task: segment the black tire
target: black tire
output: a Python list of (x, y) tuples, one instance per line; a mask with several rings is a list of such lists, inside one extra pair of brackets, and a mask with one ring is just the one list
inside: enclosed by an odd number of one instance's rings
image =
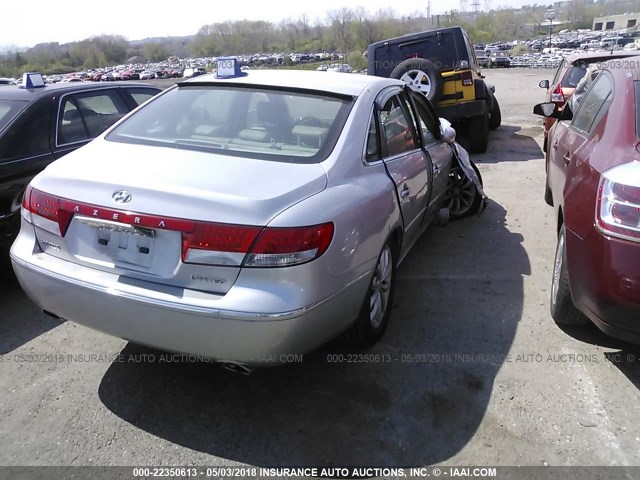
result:
[(395, 67), (391, 73), (390, 77), (396, 79), (401, 79), (413, 89), (424, 94), (427, 99), (431, 102), (437, 102), (442, 95), (444, 83), (440, 74), (437, 68), (431, 61), (420, 58), (412, 58), (404, 61)]
[(469, 144), (469, 151), (472, 153), (482, 153), (486, 152), (488, 146), (489, 126), (489, 112), (483, 114), (472, 118), (467, 128), (467, 133)]
[(566, 231), (564, 223), (559, 230), (553, 272), (550, 305), (551, 316), (558, 325), (567, 326), (581, 326), (588, 325), (589, 321), (587, 317), (575, 307), (571, 296), (570, 287), (570, 283), (566, 266)]
[[(387, 326), (390, 314), (395, 290), (396, 264), (397, 253), (394, 244), (388, 241), (383, 247), (379, 256), (378, 261), (358, 317), (354, 324), (344, 333), (344, 339), (350, 344), (357, 347), (364, 348), (374, 345), (382, 336)], [(376, 296), (383, 311), (373, 312)], [(384, 288), (385, 283), (388, 288)], [(385, 292), (387, 293), (385, 301)]]
[[(460, 166), (457, 165), (450, 170), (447, 189), (445, 196), (446, 200), (443, 206), (449, 209), (449, 219), (453, 221), (468, 217), (477, 213), (480, 207), (482, 201), (482, 197), (478, 191), (473, 181), (467, 178)], [(471, 164), (478, 177), (482, 186), (483, 184), (482, 177), (476, 165), (472, 161)]]
[(493, 107), (490, 113), (489, 124), (489, 129), (494, 130), (498, 128), (501, 124), (501, 112), (499, 104), (496, 98), (494, 96), (493, 103)]

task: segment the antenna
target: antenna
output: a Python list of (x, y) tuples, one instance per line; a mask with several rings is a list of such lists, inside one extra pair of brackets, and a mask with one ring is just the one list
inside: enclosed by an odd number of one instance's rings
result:
[(471, 4), (474, 14), (478, 14), (480, 7), (480, 1), (478, 0), (472, 0), (472, 2)]
[(427, 19), (431, 18), (431, 0), (428, 0), (427, 3)]

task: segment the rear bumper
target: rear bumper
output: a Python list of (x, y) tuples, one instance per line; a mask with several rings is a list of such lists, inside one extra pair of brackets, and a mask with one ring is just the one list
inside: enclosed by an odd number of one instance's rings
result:
[[(291, 362), (293, 355), (303, 354), (330, 340), (350, 326), (357, 316), (369, 283), (369, 274), (359, 276), (336, 293), (311, 305), (280, 312), (256, 312), (244, 311), (252, 305), (252, 291), (243, 291), (243, 300), (236, 310), (216, 308), (216, 296), (203, 294), (198, 298), (198, 292), (191, 291), (192, 297), (182, 296), (169, 292), (158, 299), (163, 287), (147, 282), (131, 282), (117, 275), (99, 272), (64, 261), (43, 253), (26, 253), (15, 245), (10, 255), (13, 267), (20, 284), (31, 299), (43, 309), (60, 317), (114, 336), (163, 350), (199, 355), (218, 361), (240, 363), (252, 366), (262, 366)], [(256, 296), (265, 294), (256, 290)]]
[(436, 109), (438, 116), (446, 118), (451, 121), (475, 117), (477, 116), (484, 115), (487, 110), (487, 102), (484, 100), (477, 100), (442, 106), (437, 106)]
[(582, 238), (570, 230), (567, 230), (567, 257), (572, 296), (577, 308), (587, 315), (598, 327), (611, 336), (636, 343), (640, 343), (640, 243), (616, 239), (604, 235), (593, 227), (586, 237)]

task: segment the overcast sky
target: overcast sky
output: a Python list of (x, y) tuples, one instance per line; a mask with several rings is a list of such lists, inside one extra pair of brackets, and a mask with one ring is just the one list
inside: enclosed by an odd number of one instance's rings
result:
[[(65, 43), (103, 34), (119, 34), (132, 41), (149, 37), (194, 35), (202, 25), (231, 20), (249, 19), (254, 20), (266, 20), (276, 23), (285, 18), (296, 18), (305, 12), (310, 19), (320, 18), (324, 20), (328, 11), (345, 7), (353, 8), (359, 4), (342, 0), (319, 0), (304, 1), (260, 0), (228, 1), (220, 0), (196, 1), (144, 2), (140, 0), (109, 0), (102, 2), (87, 0), (2, 0), (0, 11), (0, 46), (13, 46), (28, 47), (45, 42)], [(391, 2), (387, 0), (366, 0), (363, 4), (370, 13), (392, 5), (398, 16), (407, 15), (417, 11), (426, 14), (427, 2)], [(432, 0), (432, 13), (436, 14), (459, 8), (459, 0)], [(489, 0), (490, 7), (509, 6), (517, 7), (535, 2), (531, 0)], [(481, 8), (486, 5), (485, 0), (479, 0)], [(467, 0), (470, 6), (474, 0)]]

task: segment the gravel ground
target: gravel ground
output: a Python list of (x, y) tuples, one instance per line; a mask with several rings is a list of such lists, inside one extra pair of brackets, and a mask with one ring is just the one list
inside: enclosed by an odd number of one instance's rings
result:
[(350, 353), (333, 343), (308, 356), (303, 363), (242, 376), (206, 363), (159, 363), (160, 352), (133, 345), (68, 322), (61, 323), (44, 315), (25, 297), (7, 265), (2, 268), (0, 332), (0, 465), (387, 465), (640, 465), (639, 382), (638, 348), (608, 338), (593, 328), (562, 331), (551, 320), (548, 303), (555, 239), (553, 211), (543, 201), (544, 169), (540, 120), (531, 114), (533, 104), (543, 100), (544, 92), (536, 85), (552, 71), (514, 70), (486, 71), (502, 107), (503, 126), (493, 133), (487, 154), (473, 156), (483, 175), (490, 204), (484, 215), (429, 230), (399, 268), (394, 310), (387, 335), (370, 353), (388, 354), (389, 362), (331, 362), (337, 355)]

